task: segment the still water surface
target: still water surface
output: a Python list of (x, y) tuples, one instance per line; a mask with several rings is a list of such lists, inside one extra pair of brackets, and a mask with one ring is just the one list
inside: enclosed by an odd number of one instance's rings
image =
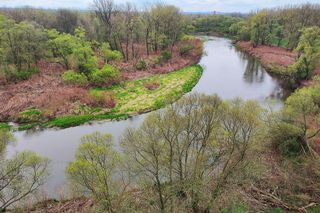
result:
[[(205, 54), (200, 63), (205, 69), (203, 75), (198, 83), (192, 91), (195, 92), (209, 94), (217, 94), (224, 99), (231, 99), (236, 97), (240, 97), (247, 100), (252, 99), (259, 101), (262, 105), (268, 105), (272, 104), (275, 108), (281, 107), (284, 99), (289, 92), (282, 88), (280, 81), (273, 78), (262, 68), (258, 60), (236, 49), (229, 39), (213, 37), (207, 37), (205, 44)], [(89, 125), (85, 125), (77, 127), (60, 130), (56, 130), (52, 129), (34, 132), (26, 131), (18, 132), (14, 133), (17, 140), (15, 146), (10, 145), (8, 148), (8, 156), (12, 155), (18, 151), (29, 150), (36, 152), (42, 156), (48, 157), (51, 161), (51, 176), (48, 182), (44, 187), (49, 197), (58, 197), (59, 194), (66, 191), (65, 169), (68, 163), (73, 160), (81, 136), (97, 131), (112, 134), (117, 145), (119, 139), (127, 127), (138, 127), (142, 122), (146, 115), (139, 115), (125, 121), (96, 123)]]

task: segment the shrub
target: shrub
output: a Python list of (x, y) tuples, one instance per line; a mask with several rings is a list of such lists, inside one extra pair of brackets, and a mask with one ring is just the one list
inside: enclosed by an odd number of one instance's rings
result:
[(181, 39), (181, 41), (189, 41), (194, 40), (197, 38), (195, 36), (187, 35), (183, 35)]
[(78, 68), (80, 72), (86, 73), (90, 73), (94, 70), (97, 69), (98, 65), (97, 64), (97, 58), (95, 57), (90, 57), (87, 61), (83, 63), (84, 62), (78, 62)]
[(193, 46), (190, 44), (186, 44), (181, 47), (180, 48), (179, 52), (181, 56), (185, 56), (189, 54), (192, 49), (193, 51)]
[(14, 66), (8, 66), (4, 68), (4, 73), (7, 80), (12, 81), (17, 81), (26, 80), (30, 78), (33, 74), (35, 74), (39, 73), (39, 69), (35, 67), (31, 67), (31, 68), (18, 71)]
[(172, 58), (172, 56), (171, 52), (170, 52), (166, 50), (161, 52), (161, 57), (162, 61), (167, 62)]
[(26, 111), (21, 112), (18, 114), (18, 118), (20, 122), (35, 122), (39, 121), (42, 117), (43, 113), (39, 110), (35, 108), (30, 108), (28, 109), (24, 110)]
[(283, 156), (290, 157), (294, 157), (299, 156), (300, 153), (301, 155), (302, 149), (300, 140), (297, 136), (297, 138), (291, 138), (286, 140), (281, 143), (280, 143), (278, 148), (280, 152)]
[(106, 50), (105, 57), (108, 62), (111, 61), (120, 61), (122, 58), (122, 54), (121, 52), (116, 50), (112, 51), (113, 50), (108, 50), (107, 52)]
[(70, 84), (82, 86), (86, 86), (88, 84), (88, 80), (86, 76), (82, 73), (78, 73), (74, 71), (70, 70), (68, 71), (67, 71), (62, 75), (62, 79), (65, 83)]
[(116, 106), (116, 102), (114, 94), (111, 92), (95, 90), (91, 90), (89, 93), (90, 97), (92, 98), (92, 102), (91, 105), (95, 107), (99, 106), (100, 107), (114, 108)]
[(99, 70), (94, 70), (96, 71), (92, 72), (90, 80), (93, 85), (100, 86), (109, 86), (118, 81), (120, 77), (120, 71), (112, 66), (107, 64), (103, 68)]
[(146, 70), (147, 68), (147, 63), (143, 60), (141, 60), (137, 63), (136, 63), (134, 67), (138, 70)]
[(122, 53), (116, 50), (112, 51), (110, 48), (110, 45), (107, 43), (103, 43), (100, 48), (100, 52), (102, 56), (105, 60), (105, 61), (109, 62), (110, 61), (120, 61), (122, 58)]

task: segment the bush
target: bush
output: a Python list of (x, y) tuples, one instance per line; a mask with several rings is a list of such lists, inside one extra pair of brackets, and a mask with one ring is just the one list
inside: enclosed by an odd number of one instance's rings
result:
[(78, 63), (78, 68), (80, 72), (86, 73), (90, 73), (94, 70), (97, 69), (98, 65), (97, 64), (97, 58), (95, 57), (90, 57), (85, 63), (79, 62)]
[(138, 70), (146, 70), (147, 69), (147, 65), (145, 61), (144, 60), (140, 60), (137, 64), (136, 63), (134, 67)]
[(92, 72), (90, 80), (93, 85), (100, 86), (110, 86), (119, 80), (120, 76), (120, 71), (112, 66), (107, 64), (103, 68), (99, 70), (94, 70), (96, 71)]
[(187, 45), (183, 45), (180, 49), (179, 52), (181, 56), (185, 56), (189, 54), (192, 49), (193, 51), (193, 46), (189, 44), (185, 44)]
[(78, 73), (74, 71), (70, 70), (68, 71), (67, 71), (62, 75), (62, 79), (65, 83), (70, 84), (82, 86), (84, 86), (88, 85), (88, 80), (86, 76), (82, 73)]
[(288, 139), (279, 144), (279, 146), (278, 148), (280, 152), (283, 156), (290, 157), (296, 157), (300, 155), (302, 151), (301, 143), (299, 138), (291, 138), (289, 139)]
[(187, 35), (183, 35), (181, 39), (181, 41), (189, 41), (194, 40), (197, 38), (195, 36)]
[(95, 107), (99, 106), (100, 107), (114, 108), (116, 106), (116, 102), (114, 94), (110, 92), (95, 90), (91, 90), (89, 93), (89, 94), (93, 101), (92, 101), (91, 105)]
[(162, 51), (161, 54), (162, 61), (167, 62), (172, 58), (172, 56), (171, 52), (170, 52), (166, 50), (164, 51)]
[(20, 122), (35, 122), (39, 121), (42, 117), (43, 113), (39, 110), (35, 108), (30, 108), (28, 109), (24, 110), (26, 111), (21, 112), (18, 114), (18, 118)]
[(107, 43), (103, 43), (100, 48), (100, 52), (102, 56), (105, 60), (105, 61), (109, 62), (110, 61), (120, 61), (122, 58), (122, 53), (116, 50), (112, 51), (110, 48), (110, 45)]
[(116, 50), (112, 51), (113, 50), (109, 50), (105, 52), (105, 58), (108, 62), (111, 61), (120, 61), (122, 58), (122, 54), (121, 52)]
[(4, 69), (4, 73), (7, 80), (12, 81), (17, 81), (26, 80), (30, 78), (33, 74), (37, 74), (39, 73), (39, 69), (35, 67), (18, 71), (14, 66), (9, 66)]

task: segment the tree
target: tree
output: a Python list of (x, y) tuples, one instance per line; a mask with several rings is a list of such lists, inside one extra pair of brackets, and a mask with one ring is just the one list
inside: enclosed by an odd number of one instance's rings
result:
[(6, 145), (14, 140), (14, 139), (11, 133), (5, 130), (0, 130), (0, 196), (0, 210), (4, 210), (9, 207), (26, 199), (37, 192), (40, 187), (44, 184), (46, 179), (48, 176), (48, 168), (49, 160), (41, 157), (34, 153), (27, 151), (19, 153), (14, 156), (10, 159), (5, 158), (5, 153)]
[(70, 34), (74, 32), (78, 24), (78, 14), (69, 10), (65, 9), (61, 9), (57, 11), (56, 20), (56, 28), (61, 32), (68, 33)]
[(251, 41), (253, 41), (255, 45), (257, 45), (262, 44), (262, 45), (266, 44), (267, 38), (269, 34), (268, 17), (267, 11), (266, 13), (265, 11), (257, 14), (250, 19), (251, 27)]
[(313, 72), (316, 67), (319, 63), (320, 55), (320, 28), (318, 27), (309, 27), (311, 28), (307, 28), (303, 31), (302, 36), (301, 36), (297, 47), (296, 50), (299, 54), (298, 60), (289, 68), (293, 70), (298, 73), (297, 74), (299, 79), (307, 79), (311, 77), (312, 77)]
[(97, 68), (97, 60), (95, 56), (90, 42), (86, 40), (85, 35), (85, 30), (82, 28), (76, 28), (74, 35), (64, 33), (60, 33), (56, 30), (48, 30), (47, 32), (49, 40), (49, 47), (51, 48), (52, 56), (61, 59), (62, 61), (61, 63), (66, 66), (67, 70), (72, 68), (83, 73), (88, 74)]
[(81, 143), (77, 151), (75, 160), (69, 164), (66, 171), (69, 178), (77, 187), (75, 188), (83, 194), (91, 194), (106, 212), (118, 212), (121, 208), (121, 200), (125, 194), (126, 184), (119, 184), (119, 178), (121, 181), (121, 175), (119, 171), (121, 164), (120, 155), (114, 150), (112, 142), (112, 136), (110, 135), (97, 132), (87, 135), (81, 138)]
[(237, 100), (222, 103), (218, 97), (194, 94), (187, 97), (163, 111), (154, 113), (148, 116), (140, 128), (136, 129), (128, 129), (121, 142), (123, 150), (131, 164), (131, 168), (139, 179), (138, 183), (142, 189), (148, 196), (142, 206), (148, 206), (151, 201), (155, 200), (158, 208), (162, 212), (190, 211), (197, 212), (204, 208), (209, 213), (216, 200), (235, 174), (245, 168), (248, 162), (248, 157), (258, 133), (260, 108), (256, 103)]
[(319, 106), (319, 102), (320, 98), (319, 93), (320, 89), (319, 86), (312, 86), (314, 87), (303, 88), (297, 91), (286, 100), (285, 107), (284, 109), (276, 121), (274, 121), (271, 127), (271, 132), (270, 134), (276, 147), (282, 149), (281, 151), (290, 155), (298, 155), (302, 153), (318, 158), (319, 156), (316, 152), (311, 144), (312, 140), (318, 136), (320, 132), (320, 129), (318, 128), (320, 115)]
[[(42, 28), (36, 24), (32, 23), (22, 22), (18, 24), (12, 20), (6, 19), (2, 19), (1, 23), (0, 34), (1, 39), (0, 44), (0, 58), (2, 58), (2, 64), (7, 73), (6, 73), (8, 78), (11, 78), (15, 70), (19, 73), (26, 70), (29, 70), (33, 64), (37, 63), (37, 61), (45, 56), (46, 44), (47, 38)], [(14, 66), (14, 71), (10, 71), (7, 67), (10, 66)]]

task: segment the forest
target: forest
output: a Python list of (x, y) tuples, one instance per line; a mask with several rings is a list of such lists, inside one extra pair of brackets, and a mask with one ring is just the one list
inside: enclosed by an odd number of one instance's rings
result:
[[(82, 11), (65, 9), (53, 10), (29, 8), (0, 8), (0, 212), (145, 212), (244, 213), (249, 212), (274, 213), (297, 212), (316, 213), (320, 211), (320, 4), (306, 4), (259, 10), (248, 14), (210, 15), (203, 14), (195, 15), (185, 14), (175, 6), (159, 3), (146, 6), (142, 9), (131, 3), (121, 5), (109, 0), (93, 0), (90, 10)], [(241, 98), (223, 99), (217, 94), (206, 94), (191, 92), (208, 70), (199, 61), (207, 54), (204, 47), (207, 36), (228, 38), (238, 50), (259, 59), (262, 66), (273, 78), (290, 83), (290, 95), (286, 97), (280, 109), (268, 107), (257, 100), (245, 100)], [(32, 151), (20, 151), (13, 154), (10, 147), (18, 143), (14, 133), (21, 131), (30, 132), (32, 136), (47, 128), (66, 128), (78, 126), (96, 120), (113, 122), (147, 112), (139, 126), (125, 128), (119, 140), (108, 129), (82, 135), (72, 161), (68, 162), (64, 171), (70, 197), (49, 198), (41, 194), (41, 190), (52, 176), (51, 159)]]

